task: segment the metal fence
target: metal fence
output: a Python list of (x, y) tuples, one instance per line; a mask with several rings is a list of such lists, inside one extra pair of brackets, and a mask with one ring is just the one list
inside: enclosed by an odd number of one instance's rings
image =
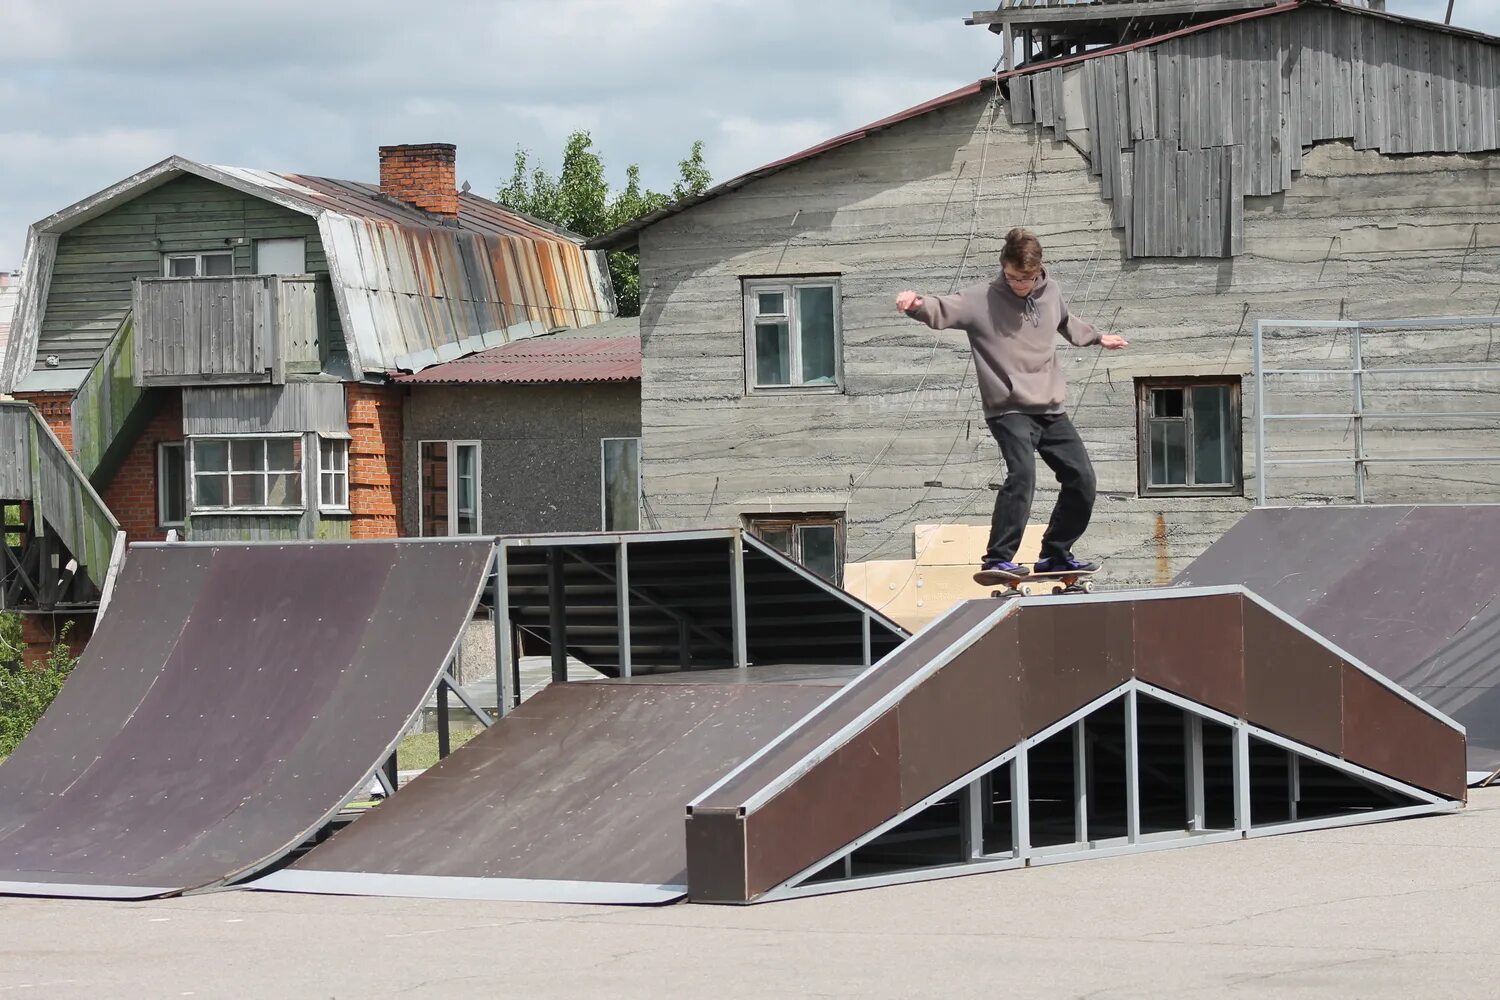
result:
[[(1372, 465), (1500, 465), (1500, 443), (1491, 450), (1471, 451), (1469, 437), (1492, 444), (1500, 440), (1500, 428), (1474, 428), (1473, 423), (1500, 419), (1500, 409), (1453, 405), (1475, 396), (1500, 403), (1500, 363), (1495, 363), (1494, 329), (1500, 326), (1500, 316), (1430, 317), (1386, 321), (1258, 320), (1253, 345), (1255, 388), (1255, 466), (1257, 506), (1267, 506), (1269, 468), (1348, 465), (1353, 475), (1351, 495), (1356, 503), (1370, 503), (1368, 482)], [(1268, 425), (1327, 426), (1338, 422), (1346, 428), (1347, 453), (1331, 454), (1332, 449), (1304, 433), (1287, 452), (1273, 452)], [(1400, 434), (1416, 435), (1417, 446), (1382, 454), (1378, 444)], [(1275, 340), (1290, 360), (1285, 366), (1273, 357), (1268, 365), (1268, 339)], [(1280, 412), (1272, 399), (1289, 398), (1296, 402), (1288, 412)], [(1372, 356), (1369, 340), (1376, 336), (1387, 338)], [(1348, 338), (1344, 357), (1335, 358), (1342, 338)], [(1444, 338), (1444, 330), (1469, 334)], [(1324, 339), (1296, 335), (1295, 331), (1317, 334)], [(1418, 354), (1425, 363), (1408, 363)], [(1347, 388), (1334, 384), (1348, 378)]]

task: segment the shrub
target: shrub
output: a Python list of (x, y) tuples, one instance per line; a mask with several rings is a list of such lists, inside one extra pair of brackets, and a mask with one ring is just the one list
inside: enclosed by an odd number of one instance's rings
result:
[(37, 667), (28, 669), (18, 662), (0, 668), (0, 757), (8, 756), (16, 748), (51, 704), (77, 662), (67, 641), (74, 624), (70, 621), (65, 624), (46, 660)]

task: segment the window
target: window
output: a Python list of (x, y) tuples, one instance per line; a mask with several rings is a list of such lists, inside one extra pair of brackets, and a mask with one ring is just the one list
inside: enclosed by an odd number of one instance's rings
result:
[(1137, 379), (1139, 470), (1139, 491), (1142, 496), (1181, 495), (1239, 495), (1243, 493), (1241, 450), (1240, 387), (1239, 378), (1165, 379)]
[(230, 276), (234, 274), (234, 256), (232, 251), (205, 252), (166, 254), (164, 262), (164, 275), (172, 277)]
[(750, 529), (765, 542), (816, 574), (837, 585), (841, 585), (844, 560), (844, 524), (841, 516), (829, 514), (784, 514), (769, 516), (746, 517)]
[(306, 243), (304, 238), (257, 239), (254, 246), (256, 274), (298, 275), (306, 273)]
[(347, 511), (349, 506), (348, 491), (349, 487), (348, 466), (349, 441), (345, 439), (319, 437), (319, 507), (324, 510)]
[(302, 474), (302, 442), (299, 434), (273, 437), (195, 437), (191, 439), (193, 492), (192, 509), (194, 513), (218, 510), (301, 510), (304, 506)]
[(481, 531), (480, 493), (480, 446), (478, 442), (423, 441), (419, 445), (421, 492), (421, 536), (439, 536), (477, 534)]
[(602, 529), (608, 531), (638, 531), (641, 493), (640, 468), (639, 464), (640, 438), (601, 438)]
[(825, 276), (791, 279), (757, 279), (744, 281), (747, 390), (776, 389), (802, 389), (837, 391), (842, 388), (840, 297), (838, 278)]
[(186, 512), (186, 464), (185, 445), (181, 442), (163, 442), (158, 444), (157, 455), (157, 504), (158, 524), (162, 527), (177, 527), (184, 523)]

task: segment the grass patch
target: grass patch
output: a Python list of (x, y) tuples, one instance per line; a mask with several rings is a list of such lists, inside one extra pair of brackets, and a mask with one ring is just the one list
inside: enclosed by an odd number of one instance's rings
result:
[[(425, 770), (438, 762), (438, 735), (435, 731), (406, 735), (397, 748), (398, 766), (400, 770)], [(480, 730), (454, 727), (450, 731), (450, 750), (455, 750), (477, 735)]]

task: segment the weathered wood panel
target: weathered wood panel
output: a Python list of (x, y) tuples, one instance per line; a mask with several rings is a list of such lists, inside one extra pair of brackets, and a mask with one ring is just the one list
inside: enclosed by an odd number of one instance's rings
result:
[(74, 457), (86, 475), (93, 477), (120, 434), (130, 422), (142, 400), (143, 390), (134, 381), (134, 322), (129, 314), (74, 396), (71, 408)]
[(30, 499), (32, 494), (31, 455), (31, 407), (21, 403), (0, 402), (0, 499), (11, 501)]
[[(306, 242), (308, 271), (318, 276), (325, 295), (331, 293), (327, 261), (315, 219), (196, 177), (179, 177), (51, 240), (56, 242), (56, 262), (46, 270), (45, 309), (35, 350), (38, 368), (49, 353), (59, 356), (62, 368), (90, 368), (132, 306), (132, 284), (136, 279), (162, 276), (164, 254), (234, 248), (236, 274), (248, 274), (254, 271), (253, 251), (255, 239), (302, 237)], [(327, 337), (333, 343), (343, 343), (336, 309), (326, 313)]]
[(183, 388), (183, 433), (188, 436), (218, 434), (291, 432), (296, 431), (341, 434), (349, 433), (344, 387), (341, 383), (294, 381), (278, 386), (224, 386)]
[(35, 409), (27, 407), (30, 423), (28, 447), (34, 517), (50, 526), (96, 586), (103, 587), (119, 525), (80, 469)]
[[(1112, 225), (1125, 230), (1131, 256), (1234, 256), (1246, 198), (1283, 194), (1301, 169), (1304, 152), (1320, 141), (1353, 140), (1356, 148), (1399, 154), (1476, 152), (1500, 149), (1500, 43), (1324, 8), (1302, 8), (1188, 35), (1119, 55), (1100, 56), (1084, 64), (1081, 76), (1092, 163), (1104, 199), (1112, 204)], [(1054, 84), (1063, 71), (1054, 69), (1010, 79), (1010, 92), (1031, 94), (1037, 109), (1012, 115), (1012, 123), (1033, 120), (1063, 139), (1064, 126), (1052, 109)], [(1243, 149), (1227, 205), (1218, 196), (1232, 146)], [(1139, 145), (1159, 138), (1186, 154), (1172, 162), (1155, 150), (1140, 158)], [(1140, 197), (1152, 199), (1138, 211), (1132, 203)], [(1178, 216), (1170, 225), (1160, 217), (1164, 211)], [(1139, 223), (1150, 227), (1146, 234), (1133, 231)], [(1210, 149), (1224, 156), (1194, 156)]]

